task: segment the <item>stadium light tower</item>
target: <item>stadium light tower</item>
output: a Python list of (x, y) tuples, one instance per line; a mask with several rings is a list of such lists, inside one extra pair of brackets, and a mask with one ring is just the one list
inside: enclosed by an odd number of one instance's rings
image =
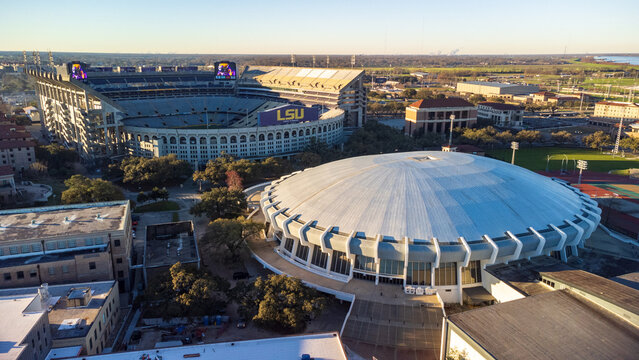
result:
[(316, 56), (314, 55), (312, 55), (312, 67), (315, 68), (316, 64)]
[(580, 171), (579, 173), (578, 184), (581, 184), (582, 175), (582, 171), (585, 170), (587, 170), (587, 161), (583, 160), (578, 160), (577, 163), (577, 167)]
[(351, 67), (353, 68), (355, 66), (356, 62), (356, 57), (357, 56), (353, 55), (351, 57)]
[(516, 150), (519, 150), (519, 142), (514, 141), (512, 142), (511, 143), (512, 155), (511, 164), (515, 165), (514, 164), (515, 158), (515, 154)]
[(327, 55), (326, 60), (326, 67), (328, 68), (330, 64), (330, 57), (331, 56)]
[(621, 134), (623, 126), (624, 117), (622, 116), (620, 120), (619, 127), (616, 139), (615, 144), (613, 151), (613, 154), (618, 154), (619, 150), (619, 149)]
[(453, 126), (455, 118), (455, 116), (456, 115), (452, 114), (450, 115), (451, 125), (450, 123), (449, 139), (449, 148), (452, 148), (452, 140)]
[(291, 62), (293, 67), (295, 67), (296, 59), (295, 60), (295, 55), (293, 54), (291, 54)]

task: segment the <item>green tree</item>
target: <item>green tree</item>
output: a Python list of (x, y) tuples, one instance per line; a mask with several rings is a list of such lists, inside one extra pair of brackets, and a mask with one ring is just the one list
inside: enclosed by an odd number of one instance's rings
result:
[(417, 92), (415, 89), (411, 88), (407, 88), (402, 91), (402, 97), (411, 99), (415, 97), (417, 93)]
[(61, 198), (62, 204), (68, 204), (111, 201), (125, 199), (125, 198), (121, 190), (110, 182), (102, 179), (90, 179), (82, 175), (74, 175), (64, 182), (67, 189), (62, 192)]
[(153, 185), (162, 185), (160, 186), (172, 185), (183, 181), (192, 175), (192, 170), (190, 165), (187, 161), (178, 159), (174, 153), (169, 155), (155, 158), (130, 157), (125, 159), (120, 163), (119, 167), (122, 172), (122, 183), (131, 185), (145, 187)]
[(246, 210), (247, 202), (243, 191), (239, 190), (232, 190), (225, 187), (218, 187), (202, 194), (202, 200), (190, 209), (190, 213), (199, 216), (203, 214), (207, 215), (212, 221), (219, 218), (233, 218), (239, 216)]
[(620, 147), (631, 151), (634, 153), (639, 152), (639, 138), (631, 137), (626, 137), (628, 138), (621, 139), (620, 142)]
[(145, 192), (141, 191), (142, 192), (139, 192), (136, 198), (137, 203), (141, 204), (149, 200), (149, 198)]
[(319, 294), (317, 290), (305, 286), (299, 279), (282, 275), (270, 275), (266, 278), (258, 277), (253, 284), (241, 298), (239, 312), (248, 318), (252, 319), (258, 326), (284, 333), (290, 333), (302, 331), (306, 327), (307, 321), (319, 315), (326, 306), (326, 298)]
[(68, 176), (72, 169), (73, 168), (72, 163), (78, 161), (78, 155), (74, 149), (68, 149), (56, 143), (48, 145), (42, 146), (39, 145), (35, 147), (35, 152), (36, 158), (47, 166), (50, 175), (55, 176)]
[(502, 131), (504, 132), (500, 132), (495, 135), (496, 139), (503, 144), (510, 144), (514, 139), (514, 135), (509, 131)]
[(501, 103), (505, 103), (505, 100), (499, 97), (491, 97), (487, 100), (491, 102)]
[(418, 90), (415, 96), (415, 98), (420, 99), (430, 99), (434, 97), (434, 94), (432, 90), (423, 88)]
[(240, 250), (245, 246), (245, 241), (250, 238), (259, 234), (264, 228), (263, 224), (254, 222), (240, 217), (235, 219), (217, 219), (209, 224), (206, 232), (200, 241), (204, 250), (209, 251), (216, 249), (222, 249), (226, 250), (230, 258), (234, 260), (238, 258), (240, 254)]
[(573, 135), (570, 133), (566, 131), (559, 131), (551, 133), (551, 140), (553, 141), (561, 144), (573, 142)]
[(474, 104), (476, 105), (480, 102), (482, 102), (486, 101), (486, 98), (482, 95), (478, 94), (474, 94), (469, 97), (469, 101)]
[(605, 146), (611, 145), (612, 143), (610, 135), (607, 134), (602, 131), (598, 131), (594, 133), (583, 137), (582, 142), (587, 146), (594, 149), (601, 149)]
[(530, 144), (528, 145), (532, 145), (532, 143), (541, 141), (541, 134), (539, 131), (533, 130), (521, 130), (515, 135), (515, 139), (520, 142), (526, 142)]

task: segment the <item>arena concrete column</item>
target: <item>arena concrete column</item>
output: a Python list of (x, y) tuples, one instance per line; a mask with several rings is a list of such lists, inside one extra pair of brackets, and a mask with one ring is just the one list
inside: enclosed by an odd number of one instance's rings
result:
[(375, 252), (374, 256), (376, 268), (375, 273), (376, 271), (375, 280), (375, 285), (379, 285), (380, 262), (379, 253), (379, 245), (382, 239), (382, 235), (378, 234), (375, 238), (376, 243), (375, 246)]
[(462, 285), (462, 276), (463, 264), (456, 263), (457, 267), (457, 286), (458, 300), (460, 305), (463, 305)]

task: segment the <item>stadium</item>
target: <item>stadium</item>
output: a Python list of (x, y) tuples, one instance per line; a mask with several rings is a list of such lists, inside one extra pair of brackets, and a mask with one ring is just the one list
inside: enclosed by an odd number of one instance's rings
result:
[(261, 195), (260, 205), (273, 237), (279, 243), (275, 252), (291, 263), (313, 273), (346, 283), (355, 277), (380, 283), (402, 284), (408, 294), (438, 294), (444, 302), (461, 302), (462, 288), (482, 285), (482, 270), (485, 266), (540, 255), (553, 255), (563, 259), (577, 252), (599, 223), (601, 211), (595, 202), (575, 188), (516, 166), (493, 159), (460, 153), (423, 151), (366, 156), (341, 160), (285, 176), (266, 187)]
[(343, 140), (344, 127), (357, 127), (363, 125), (366, 99), (361, 70), (312, 69), (277, 67), (247, 67), (240, 73), (232, 61), (221, 61), (212, 66), (147, 66), (95, 67), (79, 62), (72, 62), (52, 69), (34, 68), (26, 70), (36, 81), (36, 90), (43, 113), (43, 123), (54, 141), (75, 149), (85, 163), (97, 166), (106, 161), (127, 155), (154, 157), (176, 154), (179, 158), (190, 162), (194, 168), (201, 168), (207, 161), (224, 153), (243, 158), (259, 159), (271, 156), (287, 157), (302, 151), (313, 140), (332, 145), (340, 144)]

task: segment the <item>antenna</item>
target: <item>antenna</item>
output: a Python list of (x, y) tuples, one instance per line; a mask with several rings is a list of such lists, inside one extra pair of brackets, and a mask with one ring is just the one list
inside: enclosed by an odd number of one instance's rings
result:
[(355, 66), (356, 62), (356, 57), (357, 56), (353, 55), (351, 57), (351, 67), (353, 68)]
[(291, 62), (293, 67), (295, 67), (296, 62), (295, 55), (293, 54), (291, 54)]
[(54, 66), (54, 62), (52, 52), (50, 49), (48, 52), (49, 65), (52, 69)]
[(28, 64), (27, 55), (25, 50), (23, 50), (23, 62), (25, 66), (25, 68)]
[(326, 67), (328, 68), (330, 63), (330, 59), (329, 55), (327, 55), (326, 60)]
[(315, 68), (316, 64), (316, 56), (314, 55), (312, 55), (312, 67)]

